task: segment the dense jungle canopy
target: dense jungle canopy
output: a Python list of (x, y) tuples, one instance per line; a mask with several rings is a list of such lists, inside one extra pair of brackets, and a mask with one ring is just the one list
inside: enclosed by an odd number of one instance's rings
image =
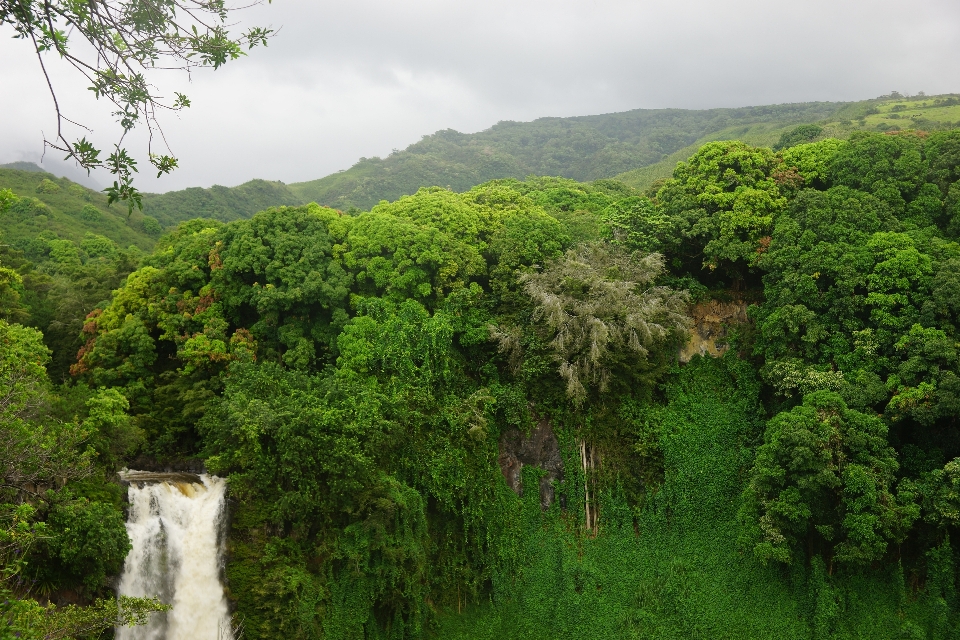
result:
[[(25, 637), (77, 637), (117, 613), (109, 585), (129, 549), (116, 470), (136, 462), (199, 460), (230, 483), (227, 589), (247, 638), (952, 638), (960, 631), (956, 567), (960, 496), (960, 130), (859, 132), (838, 140), (817, 129), (786, 130), (775, 150), (738, 141), (709, 141), (676, 166), (671, 177), (641, 191), (619, 180), (537, 177), (491, 180), (461, 191), (434, 187), (350, 212), (313, 204), (267, 208), (246, 219), (190, 219), (165, 232), (154, 218), (111, 213), (97, 193), (34, 173), (11, 172), (19, 182), (0, 194), (0, 441), (4, 523), (0, 544), (5, 624)], [(511, 444), (548, 428), (560, 451), (562, 474), (532, 462), (520, 464), (515, 487), (504, 466)], [(677, 357), (713, 305), (745, 311), (745, 319), (723, 327), (718, 356)], [(158, 603), (140, 600), (121, 611), (148, 616)], [(87, 607), (41, 607), (70, 597)]]

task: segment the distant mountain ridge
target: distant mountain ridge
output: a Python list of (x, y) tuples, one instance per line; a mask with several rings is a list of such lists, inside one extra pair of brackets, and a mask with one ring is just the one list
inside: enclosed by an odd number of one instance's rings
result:
[(103, 187), (83, 169), (77, 166), (53, 159), (47, 157), (46, 161), (40, 160), (41, 164), (31, 161), (17, 161), (4, 164), (0, 164), (0, 169), (9, 169), (30, 172), (36, 172), (49, 173), (58, 177), (66, 178), (77, 184), (99, 192)]
[(363, 158), (350, 168), (316, 180), (287, 184), (256, 179), (236, 187), (195, 188), (163, 194), (147, 194), (144, 199), (145, 212), (156, 218), (166, 227), (189, 218), (208, 217), (226, 221), (249, 216), (267, 206), (304, 204), (312, 201), (342, 210), (367, 209), (383, 200), (391, 201), (427, 186), (443, 186), (459, 192), (495, 178), (524, 178), (530, 175), (560, 176), (585, 181), (612, 177), (641, 190), (671, 173), (677, 162), (686, 159), (702, 144), (711, 140), (738, 139), (753, 145), (770, 146), (798, 125), (816, 123), (822, 127), (822, 136), (846, 137), (856, 130), (934, 129), (960, 126), (960, 95), (906, 97), (895, 94), (858, 102), (816, 102), (700, 110), (666, 109), (642, 109), (602, 115), (540, 118), (531, 122), (501, 122), (484, 131), (467, 135), (450, 129), (439, 131), (385, 158)]
[(607, 178), (658, 162), (668, 155), (694, 144), (704, 136), (736, 126), (756, 128), (775, 140), (782, 131), (801, 123), (824, 120), (844, 107), (846, 103), (818, 102), (741, 108), (700, 110), (663, 109), (655, 110), (639, 109), (621, 113), (563, 118), (542, 118), (529, 122), (501, 122), (487, 130), (472, 134), (465, 134), (450, 130), (440, 131), (385, 158), (363, 159), (350, 169), (317, 180), (289, 185), (290, 189), (307, 200), (343, 209), (351, 207), (366, 209), (383, 199), (392, 200), (426, 186), (443, 186), (459, 192), (495, 178), (524, 178), (529, 175), (559, 176), (584, 181)]

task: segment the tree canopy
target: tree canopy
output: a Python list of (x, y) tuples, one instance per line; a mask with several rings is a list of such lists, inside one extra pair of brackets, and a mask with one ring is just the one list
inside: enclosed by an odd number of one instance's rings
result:
[[(161, 464), (194, 457), (228, 480), (232, 499), (226, 579), (248, 637), (416, 637), (489, 628), (533, 638), (615, 628), (643, 637), (792, 637), (946, 635), (960, 623), (952, 542), (960, 526), (960, 355), (960, 247), (953, 208), (959, 174), (955, 132), (872, 134), (809, 141), (809, 133), (776, 151), (731, 140), (707, 143), (655, 189), (644, 194), (613, 180), (585, 184), (559, 177), (494, 180), (459, 193), (436, 186), (356, 212), (313, 205), (267, 208), (248, 219), (183, 221), (131, 264), (106, 234), (27, 235), (27, 198), (5, 196), (17, 236), (4, 257), (0, 372), (11, 391), (3, 405), (10, 539), (34, 524), (46, 532), (23, 561), (6, 560), (11, 575), (29, 575), (47, 594), (73, 590), (95, 604), (125, 555), (121, 497), (109, 475), (140, 457)], [(41, 274), (87, 293), (57, 316), (76, 333), (73, 342), (52, 341), (56, 325), (33, 328), (44, 309)], [(47, 373), (71, 359), (70, 377), (63, 385)], [(705, 353), (682, 364), (681, 346)], [(58, 196), (44, 182), (36, 200)], [(97, 278), (117, 283), (102, 294)]]

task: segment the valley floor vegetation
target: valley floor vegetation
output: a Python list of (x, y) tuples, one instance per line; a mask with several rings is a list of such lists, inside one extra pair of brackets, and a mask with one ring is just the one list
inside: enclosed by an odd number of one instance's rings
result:
[[(775, 151), (734, 141), (710, 142), (642, 193), (617, 181), (535, 177), (490, 181), (460, 193), (436, 187), (349, 214), (316, 205), (271, 208), (235, 221), (189, 220), (159, 238), (145, 219), (112, 218), (93, 194), (44, 205), (40, 194), (73, 188), (45, 178), (36, 197), (0, 190), (0, 347), (1, 637), (78, 638), (163, 608), (159, 601), (115, 601), (109, 585), (129, 549), (117, 470), (141, 457), (163, 462), (197, 458), (230, 483), (227, 589), (247, 638), (960, 638), (957, 568), (960, 527), (960, 131), (863, 133), (814, 141), (802, 130)], [(694, 323), (691, 308), (716, 299), (746, 308), (748, 321), (728, 327), (725, 354), (677, 361)], [(529, 462), (507, 483), (504, 447), (535, 430), (557, 440), (560, 473)]]

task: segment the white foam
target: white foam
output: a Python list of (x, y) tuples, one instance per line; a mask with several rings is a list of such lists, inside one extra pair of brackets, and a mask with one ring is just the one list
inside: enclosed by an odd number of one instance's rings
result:
[(126, 559), (119, 587), (120, 595), (140, 597), (158, 597), (173, 608), (167, 613), (153, 614), (150, 624), (143, 626), (117, 628), (116, 640), (233, 640), (228, 607), (220, 579), (222, 555), (220, 530), (223, 522), (225, 487), (224, 479), (200, 474), (200, 483), (176, 480), (149, 482), (137, 481), (131, 472), (129, 491), (130, 512), (126, 527), (133, 547)]

